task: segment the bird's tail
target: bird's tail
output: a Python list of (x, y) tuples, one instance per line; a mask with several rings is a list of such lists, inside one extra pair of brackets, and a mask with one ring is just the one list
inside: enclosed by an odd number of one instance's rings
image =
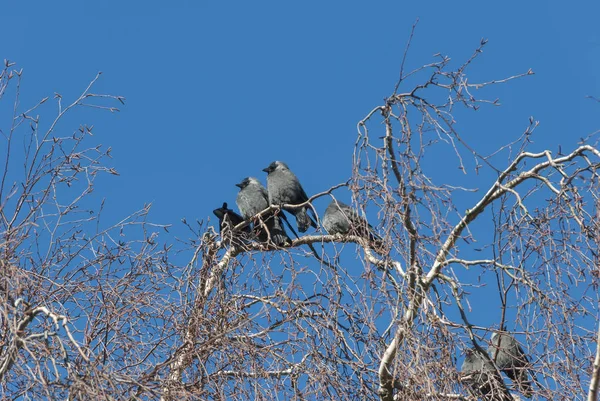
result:
[(293, 227), (290, 223), (285, 214), (282, 210), (278, 215), (279, 218), (280, 216), (281, 221), (283, 221), (288, 228), (293, 234), (296, 237), (294, 238), (299, 238), (298, 234), (296, 232)]
[(265, 218), (264, 223), (264, 228), (261, 224), (257, 224), (258, 237), (259, 241), (263, 242), (267, 242), (269, 238), (272, 243), (278, 246), (284, 247), (285, 246), (289, 246), (292, 242), (281, 223), (281, 221), (278, 216), (271, 215)]
[(296, 209), (295, 214), (299, 231), (302, 232), (306, 232), (309, 226), (311, 226), (315, 228), (317, 228), (317, 224), (316, 223), (308, 214), (306, 208)]

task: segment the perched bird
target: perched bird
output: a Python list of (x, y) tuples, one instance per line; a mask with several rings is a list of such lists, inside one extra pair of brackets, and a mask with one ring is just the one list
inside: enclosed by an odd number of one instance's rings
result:
[[(250, 219), (269, 207), (268, 194), (264, 186), (255, 177), (247, 177), (237, 184), (240, 190), (237, 196), (236, 203), (244, 219)], [(259, 222), (254, 224), (255, 231), (258, 233), (258, 239), (262, 242), (266, 242), (270, 237), (272, 242), (279, 246), (285, 246), (292, 243), (281, 223), (280, 217), (272, 213), (269, 213), (261, 218), (265, 227)]]
[[(213, 213), (218, 217), (219, 221), (219, 227), (221, 232), (228, 227), (231, 229), (239, 224), (244, 221), (243, 217), (238, 214), (234, 211), (228, 208), (228, 203), (224, 202), (221, 208), (213, 210)], [(250, 228), (251, 227), (247, 226), (242, 229), (243, 231), (250, 232)]]
[(338, 200), (333, 199), (326, 210), (322, 220), (323, 226), (328, 233), (332, 235), (339, 234), (355, 234), (362, 237), (369, 238), (375, 247), (382, 247), (382, 239), (373, 231), (373, 227), (351, 207)]
[(491, 358), (496, 363), (497, 367), (509, 377), (516, 385), (519, 390), (524, 396), (529, 397), (533, 396), (532, 384), (529, 376), (528, 369), (530, 365), (528, 358), (518, 341), (506, 333), (493, 333), (491, 339), (492, 343), (487, 350)]
[[(233, 228), (245, 220), (242, 217), (234, 211), (228, 208), (228, 204), (224, 202), (221, 208), (213, 210), (213, 212), (219, 220), (219, 227), (221, 235), (224, 239), (230, 236), (235, 237), (234, 233), (232, 232)], [(241, 229), (241, 237), (246, 237), (250, 234), (251, 230), (250, 226), (248, 225)], [(234, 241), (237, 245), (241, 245), (243, 242), (243, 240)]]
[[(280, 161), (274, 161), (268, 167), (262, 170), (268, 173), (267, 178), (267, 186), (268, 190), (269, 204), (274, 205), (281, 205), (286, 204), (297, 205), (308, 201), (308, 197), (295, 174), (291, 172), (287, 165)], [(299, 231), (304, 233), (310, 225), (317, 229), (316, 222), (307, 215), (307, 205), (300, 208), (286, 209), (289, 212), (295, 215)], [(313, 214), (312, 209), (308, 207)]]
[(495, 401), (507, 401), (513, 399), (500, 385), (502, 379), (490, 360), (486, 359), (477, 349), (467, 349), (466, 356), (461, 368), (462, 377), (465, 382), (469, 384), (473, 391), (475, 396), (480, 397), (484, 400)]

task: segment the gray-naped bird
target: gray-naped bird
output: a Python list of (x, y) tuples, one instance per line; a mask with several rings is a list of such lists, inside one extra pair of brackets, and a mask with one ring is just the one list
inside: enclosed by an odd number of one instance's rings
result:
[(322, 220), (323, 226), (328, 233), (332, 235), (339, 234), (347, 235), (348, 234), (355, 234), (362, 237), (369, 238), (375, 247), (382, 248), (382, 239), (374, 231), (372, 226), (352, 208), (339, 200), (333, 199), (326, 210)]
[(491, 339), (492, 343), (487, 350), (491, 358), (496, 363), (497, 367), (509, 377), (523, 395), (529, 398), (533, 395), (532, 384), (529, 375), (528, 370), (531, 365), (526, 354), (518, 341), (506, 333), (499, 334), (493, 333)]
[(237, 245), (241, 245), (244, 238), (248, 238), (252, 228), (248, 225), (241, 229), (241, 232), (234, 234), (231, 230), (245, 220), (242, 217), (234, 211), (228, 208), (228, 204), (224, 202), (221, 208), (215, 209), (212, 211), (219, 220), (219, 227), (222, 238), (227, 240), (229, 236), (235, 238), (237, 234), (241, 234), (238, 236), (243, 238), (242, 239), (232, 241)]
[[(285, 204), (296, 205), (301, 204), (308, 201), (308, 197), (295, 174), (291, 172), (287, 165), (280, 161), (274, 161), (267, 167), (263, 171), (267, 172), (267, 183), (269, 202), (272, 205), (281, 205)], [(305, 233), (310, 225), (317, 229), (317, 224), (307, 213), (307, 207), (315, 215), (310, 206), (305, 206), (300, 208), (286, 209), (289, 212), (295, 215), (299, 231)]]
[(500, 385), (502, 379), (490, 360), (486, 359), (477, 349), (467, 349), (466, 356), (461, 368), (461, 375), (464, 381), (469, 384), (476, 397), (480, 397), (484, 400), (495, 401), (507, 401), (513, 399)]
[[(264, 186), (255, 177), (247, 177), (237, 184), (240, 190), (237, 196), (236, 203), (244, 219), (250, 219), (269, 207), (268, 194)], [(270, 213), (260, 218), (266, 227), (266, 231), (260, 222), (254, 224), (255, 231), (257, 232), (259, 241), (266, 242), (270, 236), (272, 242), (278, 246), (285, 246), (292, 243), (281, 223), (279, 216)]]

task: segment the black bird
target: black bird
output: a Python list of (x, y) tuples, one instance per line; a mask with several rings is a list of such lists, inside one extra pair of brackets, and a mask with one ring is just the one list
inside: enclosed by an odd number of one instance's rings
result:
[(463, 381), (469, 384), (476, 397), (482, 397), (483, 400), (496, 401), (506, 401), (513, 399), (500, 385), (502, 379), (490, 360), (481, 355), (477, 349), (468, 349), (461, 370)]
[[(228, 208), (228, 203), (224, 202), (221, 208), (213, 210), (213, 213), (218, 217), (219, 221), (219, 227), (221, 232), (227, 228), (232, 229), (239, 224), (245, 220), (242, 217), (234, 211)], [(247, 226), (242, 229), (242, 230), (249, 233), (251, 228)]]
[(322, 220), (323, 226), (328, 233), (332, 235), (339, 234), (355, 234), (362, 237), (369, 238), (375, 247), (382, 248), (382, 239), (374, 231), (372, 226), (352, 208), (340, 201), (333, 199), (326, 210)]
[[(234, 237), (233, 228), (245, 220), (242, 217), (234, 211), (228, 208), (228, 204), (224, 202), (221, 208), (215, 209), (214, 208), (213, 212), (219, 220), (219, 227), (221, 235), (225, 240), (229, 236)], [(251, 231), (249, 224), (240, 230), (243, 231), (240, 233), (242, 237), (248, 237)], [(243, 239), (238, 241), (234, 241), (237, 245), (241, 245), (243, 243)]]
[(491, 338), (492, 342), (488, 349), (491, 359), (495, 361), (497, 367), (509, 377), (523, 395), (529, 398), (533, 395), (532, 384), (528, 374), (528, 370), (531, 365), (526, 354), (518, 341), (506, 333), (493, 333)]
[[(286, 204), (297, 205), (308, 201), (308, 197), (295, 174), (291, 172), (286, 164), (280, 161), (274, 161), (268, 167), (262, 170), (268, 173), (267, 178), (267, 183), (269, 202), (272, 205), (281, 205)], [(305, 233), (310, 225), (317, 229), (316, 222), (307, 215), (307, 207), (315, 215), (310, 206), (304, 206), (300, 208), (288, 209), (285, 210), (295, 215), (299, 231)]]
[[(240, 189), (236, 201), (238, 207), (244, 219), (250, 219), (269, 207), (268, 194), (264, 186), (255, 177), (247, 177), (238, 184), (236, 184)], [(271, 212), (261, 217), (261, 220), (265, 227), (263, 227), (260, 221), (254, 224), (255, 230), (258, 234), (258, 239), (262, 242), (266, 242), (270, 237), (272, 242), (279, 246), (285, 246), (291, 244), (291, 240), (285, 231), (278, 216)]]

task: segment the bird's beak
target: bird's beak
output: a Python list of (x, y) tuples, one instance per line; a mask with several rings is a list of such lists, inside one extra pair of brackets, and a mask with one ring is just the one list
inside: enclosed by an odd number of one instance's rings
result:
[(269, 167), (262, 169), (263, 172), (269, 173), (270, 171)]
[(241, 189), (242, 188), (242, 184), (240, 183), (236, 184), (235, 185), (235, 186)]

